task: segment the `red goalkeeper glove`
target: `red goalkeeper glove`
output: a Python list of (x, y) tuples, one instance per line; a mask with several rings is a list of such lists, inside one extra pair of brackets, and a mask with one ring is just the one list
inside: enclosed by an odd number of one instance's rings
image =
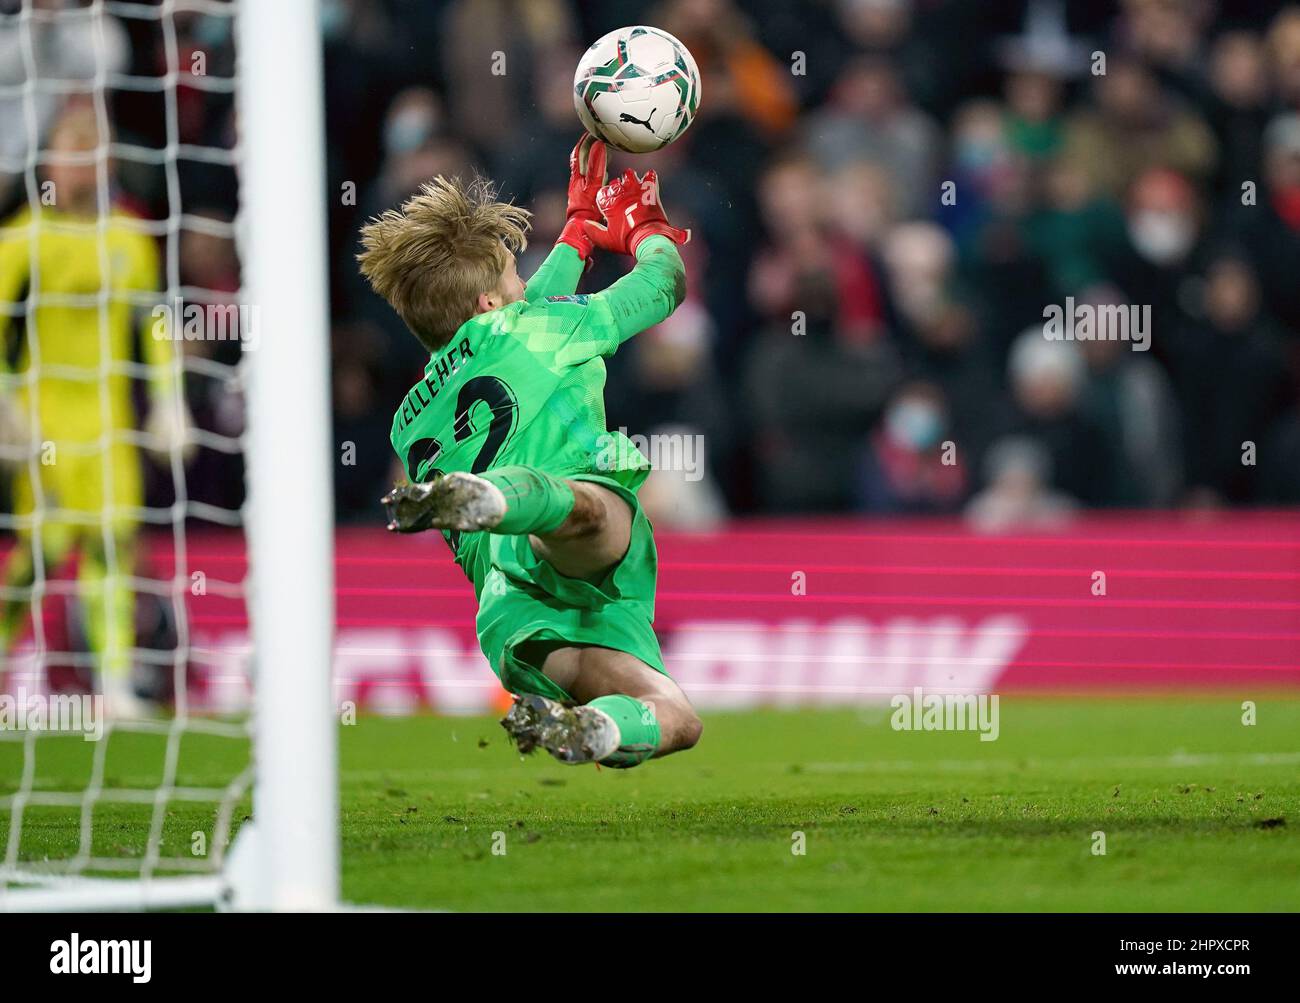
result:
[(568, 187), (567, 221), (557, 241), (573, 247), (584, 261), (589, 260), (593, 247), (593, 241), (584, 228), (584, 221), (598, 221), (602, 216), (596, 202), (597, 193), (606, 182), (607, 154), (605, 143), (585, 132), (570, 154), (570, 175)]
[(677, 228), (668, 223), (660, 200), (657, 174), (652, 168), (640, 179), (630, 167), (617, 179), (600, 189), (596, 197), (596, 204), (605, 217), (605, 223), (586, 221), (582, 226), (595, 246), (619, 253), (634, 255), (639, 244), (647, 237), (658, 234), (666, 237), (678, 244), (684, 244), (690, 240), (690, 231)]

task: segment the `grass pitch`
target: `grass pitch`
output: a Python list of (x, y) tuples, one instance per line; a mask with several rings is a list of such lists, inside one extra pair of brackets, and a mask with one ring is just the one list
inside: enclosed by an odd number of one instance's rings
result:
[[(706, 714), (704, 739), (697, 749), (629, 771), (561, 767), (542, 755), (520, 761), (494, 720), (475, 718), (365, 718), (340, 732), (344, 896), (356, 903), (459, 910), (881, 910), (1300, 911), (1300, 700), (1257, 698), (1257, 724), (1242, 725), (1241, 697), (1049, 699), (1003, 696), (999, 740), (981, 743), (975, 733), (895, 732), (887, 709)], [(104, 772), (111, 785), (147, 788), (161, 780), (162, 740), (132, 734), (111, 739)], [(93, 828), (96, 854), (137, 857), (144, 852), (150, 809), (144, 805), (98, 807)], [(24, 858), (75, 853), (80, 829), (75, 810), (28, 807), (22, 841)], [(87, 776), (92, 746), (75, 739), (47, 738), (38, 754), (37, 788), (75, 791)], [(182, 750), (181, 783), (224, 784), (241, 763), (238, 742), (197, 738)], [(164, 818), (164, 854), (192, 854), (196, 832), (211, 831), (211, 806), (176, 803)], [(0, 792), (11, 793), (17, 783), (21, 746), (5, 741), (0, 744)], [(8, 817), (0, 819), (0, 849), (7, 838)], [(1106, 855), (1093, 853), (1102, 832)]]

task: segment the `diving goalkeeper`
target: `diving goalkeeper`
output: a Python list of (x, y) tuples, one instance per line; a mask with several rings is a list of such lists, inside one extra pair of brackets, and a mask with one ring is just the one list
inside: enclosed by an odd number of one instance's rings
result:
[[(695, 745), (703, 726), (680, 687), (667, 675), (652, 624), (657, 561), (651, 526), (636, 497), (651, 465), (624, 435), (605, 430), (603, 360), (629, 338), (668, 317), (685, 296), (684, 268), (676, 246), (690, 236), (666, 221), (653, 170), (640, 179), (630, 170), (607, 186), (605, 144), (585, 135), (571, 154), (567, 222), (554, 248), (527, 285), (517, 275), (515, 253), (525, 247), (530, 213), (497, 199), (491, 184), (437, 178), (399, 208), (370, 221), (362, 230), (361, 271), (431, 354), (423, 377), (408, 393), (395, 414), (390, 439), (411, 480), (384, 497), (394, 532), (441, 529), (478, 598), (477, 632), (483, 652), (515, 702), (502, 724), (522, 753), (541, 747), (563, 762), (627, 767)], [(573, 295), (594, 247), (635, 256), (634, 270), (600, 293)]]

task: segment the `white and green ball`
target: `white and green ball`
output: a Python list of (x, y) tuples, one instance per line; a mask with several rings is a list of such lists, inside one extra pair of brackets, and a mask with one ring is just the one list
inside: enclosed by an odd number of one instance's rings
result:
[(611, 146), (629, 153), (649, 153), (669, 145), (685, 132), (699, 108), (701, 89), (698, 68), (688, 49), (676, 38), (660, 29), (645, 26), (629, 26), (610, 32), (591, 45), (578, 63), (574, 84), (575, 107), (585, 129)]

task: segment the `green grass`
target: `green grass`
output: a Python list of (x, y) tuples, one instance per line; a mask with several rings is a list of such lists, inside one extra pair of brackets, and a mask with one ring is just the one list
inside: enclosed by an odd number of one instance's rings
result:
[[(1001, 737), (984, 744), (973, 733), (895, 733), (886, 710), (707, 714), (704, 741), (688, 753), (628, 771), (564, 768), (538, 756), (521, 762), (491, 719), (367, 718), (341, 730), (343, 891), (349, 901), (400, 907), (463, 910), (1299, 910), (1300, 889), (1300, 700), (1259, 699), (1257, 725), (1242, 726), (1239, 697), (1070, 700), (1009, 697), (1001, 700)], [(24, 828), (23, 856), (59, 855), (76, 846), (76, 821), (64, 810), (44, 809)], [(95, 819), (104, 852), (141, 853), (148, 809), (104, 808)], [(185, 783), (223, 783), (239, 764), (234, 742), (210, 739), (183, 758)], [(157, 781), (157, 758), (146, 755), (150, 739), (108, 748), (107, 770), (116, 782), (142, 786)], [(72, 739), (43, 739), (38, 785), (65, 789), (78, 778)], [(193, 830), (210, 826), (210, 809), (176, 804), (167, 815), (167, 852), (185, 852)], [(17, 765), (13, 743), (0, 743), (0, 790), (12, 790)], [(805, 833), (806, 854), (791, 854), (794, 832)], [(1106, 855), (1091, 852), (1096, 831), (1106, 833)]]

